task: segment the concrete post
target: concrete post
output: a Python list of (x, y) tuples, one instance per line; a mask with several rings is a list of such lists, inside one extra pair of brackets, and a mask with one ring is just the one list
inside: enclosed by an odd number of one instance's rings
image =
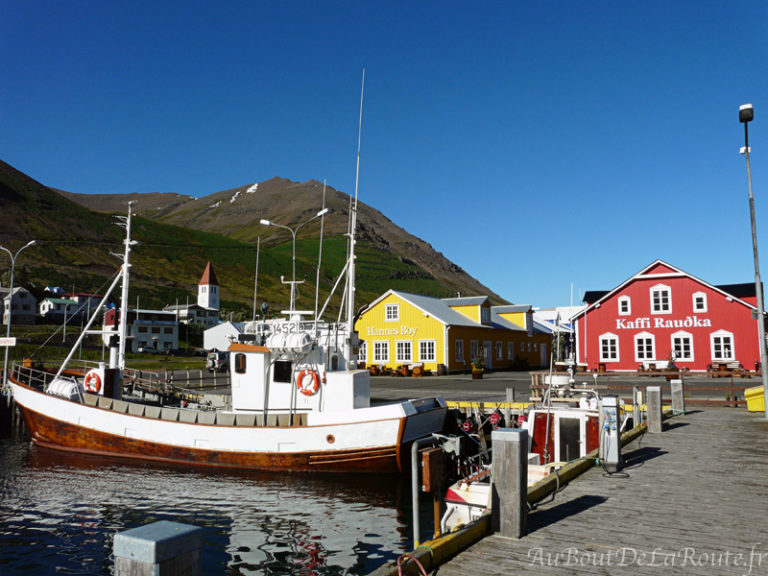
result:
[(670, 379), (673, 414), (685, 414), (684, 384), (682, 379)]
[(640, 425), (641, 422), (640, 417), (640, 408), (639, 389), (637, 385), (633, 385), (633, 425), (636, 426)]
[(504, 409), (504, 421), (506, 427), (512, 427), (511, 416), (512, 416), (511, 405), (515, 400), (515, 393), (514, 388), (508, 387), (506, 390), (506, 399), (507, 405)]
[(657, 386), (649, 386), (646, 390), (646, 396), (648, 431), (650, 433), (662, 433), (662, 402), (661, 387)]
[(492, 513), (491, 524), (493, 532), (509, 538), (521, 538), (527, 534), (527, 487), (528, 469), (527, 465), (528, 443), (528, 432), (524, 429), (503, 428), (492, 431), (493, 456), (492, 473)]
[(115, 576), (197, 576), (201, 575), (201, 551), (204, 531), (198, 527), (171, 521), (160, 521), (115, 534), (113, 547), (115, 562)]

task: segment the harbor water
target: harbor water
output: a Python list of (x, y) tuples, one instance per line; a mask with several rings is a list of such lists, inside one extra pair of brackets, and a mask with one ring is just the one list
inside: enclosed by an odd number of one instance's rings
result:
[[(28, 438), (0, 438), (0, 573), (5, 575), (86, 574), (113, 574), (112, 542), (116, 533), (159, 520), (172, 520), (204, 528), (203, 574), (326, 575), (361, 575), (409, 550), (412, 543), (409, 479), (394, 476), (364, 477), (319, 477), (308, 475), (270, 474), (222, 471), (124, 461), (62, 452), (32, 445)], [(423, 511), (421, 526), (431, 526), (428, 509)]]

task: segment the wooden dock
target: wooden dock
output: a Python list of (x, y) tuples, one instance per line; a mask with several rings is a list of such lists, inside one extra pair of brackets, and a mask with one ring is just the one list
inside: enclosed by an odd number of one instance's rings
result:
[(518, 540), (489, 535), (437, 569), (438, 576), (571, 574), (696, 575), (768, 575), (768, 422), (761, 413), (749, 413), (744, 409), (706, 408), (666, 420), (662, 434), (645, 434), (624, 449), (626, 475), (606, 476), (601, 468), (595, 467), (569, 484), (550, 501), (540, 505), (528, 515), (528, 536)]

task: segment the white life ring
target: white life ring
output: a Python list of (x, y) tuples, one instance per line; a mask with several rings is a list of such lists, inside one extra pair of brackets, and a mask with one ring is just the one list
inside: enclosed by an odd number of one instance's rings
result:
[[(316, 394), (320, 386), (319, 376), (317, 372), (312, 370), (302, 370), (298, 376), (296, 382), (298, 390), (303, 394), (309, 396)], [(307, 378), (312, 379), (307, 382)]]
[(100, 392), (102, 384), (100, 375), (95, 371), (91, 371), (85, 376), (84, 385), (85, 391), (92, 393), (98, 394)]

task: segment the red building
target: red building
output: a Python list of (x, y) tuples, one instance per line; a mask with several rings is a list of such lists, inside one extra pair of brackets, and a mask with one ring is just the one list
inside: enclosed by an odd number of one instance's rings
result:
[(695, 371), (704, 371), (713, 364), (739, 364), (752, 371), (760, 359), (758, 327), (753, 314), (757, 309), (755, 284), (712, 285), (658, 259), (610, 292), (586, 292), (584, 300), (588, 307), (574, 317), (578, 362), (591, 370), (636, 371), (640, 366), (664, 368), (669, 360), (674, 360), (675, 365)]

